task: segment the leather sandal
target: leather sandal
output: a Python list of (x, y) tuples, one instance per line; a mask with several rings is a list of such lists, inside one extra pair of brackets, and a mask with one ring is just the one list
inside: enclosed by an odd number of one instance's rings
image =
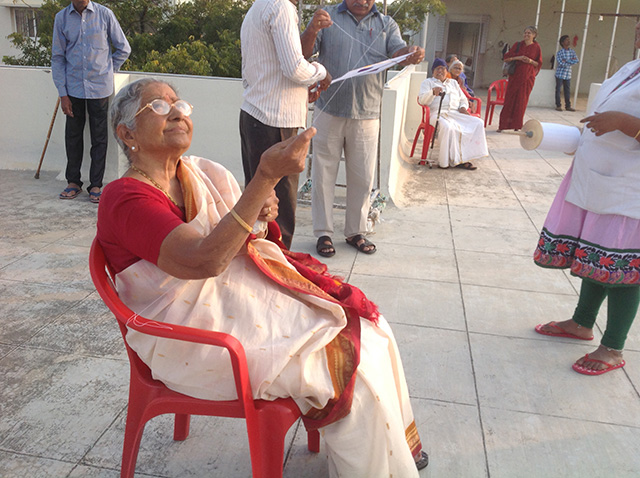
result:
[(316, 250), (319, 255), (325, 257), (331, 257), (335, 255), (335, 249), (331, 237), (325, 235), (318, 238), (316, 246)]
[[(371, 254), (375, 253), (377, 249), (375, 245), (364, 237), (363, 235), (359, 234), (345, 239), (348, 244), (355, 248), (359, 251), (366, 254)], [(370, 249), (364, 249), (368, 247)]]
[(419, 460), (415, 462), (416, 464), (417, 469), (420, 470), (427, 467), (429, 463), (429, 459), (428, 455), (425, 451), (421, 451), (420, 458)]
[(478, 168), (475, 166), (470, 162), (464, 162), (466, 163), (462, 163), (455, 166), (457, 168), (468, 170), (475, 170)]

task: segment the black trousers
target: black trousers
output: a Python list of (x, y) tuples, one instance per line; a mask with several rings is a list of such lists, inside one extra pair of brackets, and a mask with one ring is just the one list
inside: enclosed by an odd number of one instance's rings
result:
[(91, 159), (90, 176), (90, 185), (87, 190), (96, 187), (102, 188), (105, 169), (108, 140), (108, 116), (109, 98), (93, 99), (83, 99), (70, 96), (74, 117), (66, 116), (65, 143), (67, 158), (66, 179), (68, 183), (75, 183), (82, 188), (81, 172), (84, 150), (84, 129), (88, 112), (89, 118), (91, 144), (90, 155)]
[[(241, 109), (239, 124), (241, 139), (241, 149), (245, 183), (245, 187), (255, 175), (262, 154), (273, 145), (297, 134), (297, 128), (282, 128), (272, 127), (264, 124)], [(282, 234), (282, 242), (290, 249), (295, 228), (295, 216), (297, 200), (297, 191), (299, 174), (283, 177), (274, 188), (279, 201), (279, 213), (276, 219)]]

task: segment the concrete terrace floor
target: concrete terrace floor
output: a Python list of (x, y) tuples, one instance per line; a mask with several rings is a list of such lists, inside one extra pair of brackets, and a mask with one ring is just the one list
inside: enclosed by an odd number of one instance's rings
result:
[[(477, 161), (478, 171), (428, 169), (407, 162), (400, 206), (388, 205), (372, 237), (380, 249), (373, 257), (357, 253), (336, 236), (337, 255), (327, 261), (331, 269), (367, 292), (392, 324), (401, 350), (418, 427), (432, 462), (421, 478), (640, 477), (640, 327), (635, 324), (625, 350), (626, 368), (598, 377), (581, 376), (570, 369), (571, 363), (598, 344), (539, 336), (532, 329), (539, 322), (571, 317), (580, 283), (565, 272), (544, 270), (533, 265), (532, 253), (549, 206), (572, 158), (563, 154), (522, 151), (516, 136), (496, 133), (497, 117), (487, 131), (491, 157)], [(56, 199), (63, 185), (53, 172), (42, 173), (40, 180), (33, 179), (33, 171), (1, 171), (0, 180), (0, 478), (46, 477), (117, 478), (119, 473), (128, 388), (128, 363), (117, 324), (96, 294), (89, 276), (87, 257), (95, 229), (96, 209), (85, 193), (71, 202)], [(244, 421), (194, 416), (190, 437), (184, 442), (172, 442), (172, 419), (167, 415), (149, 421), (141, 444), (136, 477), (248, 477), (251, 473)], [(288, 434), (284, 475), (288, 478), (327, 477), (326, 455), (308, 453), (301, 425)], [(309, 206), (301, 206), (294, 250), (314, 251)], [(526, 115), (544, 121), (576, 124), (582, 115), (532, 107)], [(602, 311), (595, 337), (599, 340), (605, 321)], [(343, 211), (336, 210), (337, 231), (341, 231)]]

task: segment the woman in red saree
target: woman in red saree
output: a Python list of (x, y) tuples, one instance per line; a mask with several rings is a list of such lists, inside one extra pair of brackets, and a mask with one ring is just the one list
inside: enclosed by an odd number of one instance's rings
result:
[(540, 46), (535, 40), (538, 30), (532, 26), (528, 26), (524, 31), (524, 40), (513, 45), (511, 49), (504, 56), (504, 62), (517, 62), (514, 74), (509, 76), (504, 105), (501, 112), (498, 132), (507, 129), (519, 130), (523, 124), (523, 119), (531, 91), (534, 85), (535, 79), (542, 65), (542, 55)]

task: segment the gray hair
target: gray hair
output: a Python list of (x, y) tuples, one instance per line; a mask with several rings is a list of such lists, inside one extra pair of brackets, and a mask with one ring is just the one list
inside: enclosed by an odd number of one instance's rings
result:
[(448, 69), (449, 69), (450, 72), (452, 70), (454, 66), (459, 65), (460, 65), (463, 71), (464, 71), (464, 65), (462, 61), (458, 60), (457, 60), (453, 62), (452, 62)]
[(130, 153), (129, 149), (117, 135), (117, 127), (122, 124), (131, 130), (135, 130), (136, 122), (135, 116), (141, 106), (142, 95), (147, 86), (158, 83), (167, 85), (177, 93), (176, 88), (171, 84), (166, 81), (154, 78), (145, 78), (126, 85), (118, 92), (113, 101), (110, 109), (111, 123), (113, 133), (118, 144), (129, 160), (130, 158)]

